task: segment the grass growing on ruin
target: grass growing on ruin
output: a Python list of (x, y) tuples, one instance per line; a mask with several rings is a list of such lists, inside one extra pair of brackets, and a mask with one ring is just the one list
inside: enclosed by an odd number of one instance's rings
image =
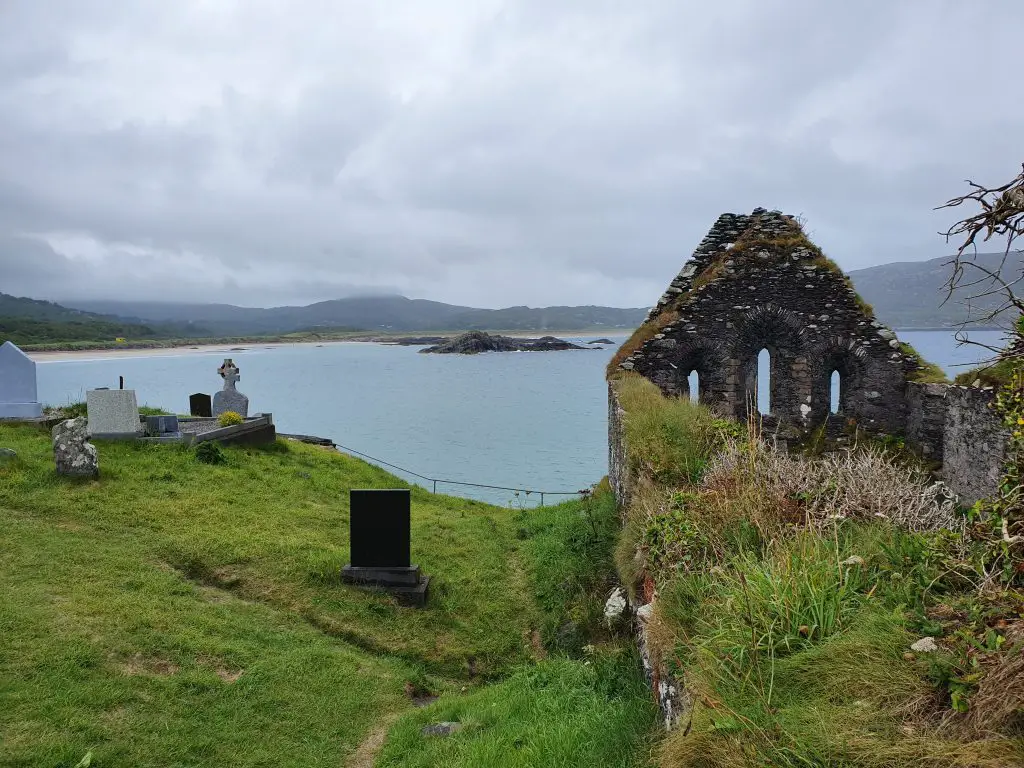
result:
[(648, 380), (635, 374), (623, 375), (616, 384), (619, 401), (625, 412), (624, 426), (628, 457), (632, 469), (640, 475), (662, 485), (673, 485), (685, 482), (694, 482), (698, 479), (709, 457), (721, 443), (723, 431), (735, 431), (735, 425), (718, 418), (707, 408), (691, 404), (689, 400), (678, 398), (665, 398), (658, 387)]
[(608, 378), (615, 378), (625, 373), (618, 368), (631, 355), (652, 339), (665, 328), (671, 325), (679, 319), (679, 314), (667, 308), (651, 320), (644, 323), (619, 347), (608, 364), (606, 371)]
[(902, 353), (913, 360), (917, 366), (916, 370), (908, 375), (909, 380), (924, 384), (933, 383), (949, 383), (949, 379), (941, 367), (934, 363), (927, 361), (909, 342), (899, 342), (899, 348)]
[[(657, 593), (650, 630), (651, 645), (694, 698), (692, 712), (658, 747), (658, 766), (1002, 766), (1024, 764), (1024, 692), (1006, 683), (1024, 664), (1024, 595), (1014, 590), (977, 590), (985, 575), (972, 555), (972, 543), (950, 531), (908, 533), (874, 517), (880, 499), (915, 498), (925, 484), (914, 471), (882, 456), (870, 462), (840, 459), (851, 473), (861, 466), (873, 477), (842, 476), (842, 488), (829, 488), (826, 476), (819, 487), (794, 492), (811, 473), (794, 458), (774, 458), (768, 445), (741, 439), (717, 454), (701, 409), (636, 385), (633, 394), (622, 401), (628, 440), (631, 407), (640, 409), (647, 434), (690, 428), (690, 444), (707, 446), (700, 482), (686, 480), (696, 459), (686, 452), (671, 484), (655, 480), (641, 463), (617, 558), (624, 581)], [(913, 652), (910, 645), (925, 635), (935, 637), (939, 648), (931, 653)], [(901, 495), (888, 486), (904, 483), (912, 491)], [(885, 510), (895, 520), (903, 510)], [(879, 474), (880, 462), (893, 471)]]
[[(756, 233), (745, 233), (736, 240), (729, 249), (718, 253), (706, 267), (693, 279), (690, 290), (675, 295), (654, 318), (642, 324), (620, 348), (610, 361), (607, 368), (607, 379), (618, 378), (623, 372), (618, 368), (629, 356), (640, 349), (664, 328), (678, 321), (682, 310), (697, 297), (696, 291), (727, 275), (726, 262), (753, 252), (762, 253), (778, 262), (787, 260), (794, 249), (803, 249), (811, 254), (810, 264), (841, 277), (857, 307), (870, 318), (874, 317), (874, 308), (865, 301), (855, 289), (851, 280), (836, 263), (809, 239), (798, 221), (790, 220), (791, 231), (771, 237)], [(940, 370), (921, 360), (921, 376), (934, 377), (936, 371), (945, 379)], [(932, 377), (922, 380), (932, 381)]]
[[(206, 465), (179, 447), (99, 442), (101, 479), (80, 483), (55, 477), (49, 435), (31, 428), (0, 426), (0, 445), (16, 449), (19, 458), (0, 470), (0, 687), (0, 765), (74, 767), (91, 751), (93, 766), (240, 765), (344, 765), (369, 732), (381, 730), (396, 713), (413, 710), (408, 693), (445, 693), (438, 705), (455, 706), (464, 697), (482, 703), (504, 695), (483, 685), (529, 669), (545, 654), (544, 628), (556, 633), (566, 616), (593, 615), (590, 606), (608, 579), (594, 547), (608, 548), (608, 502), (595, 501), (602, 538), (581, 537), (592, 526), (581, 501), (526, 513), (413, 489), (413, 555), (433, 580), (427, 609), (402, 608), (390, 598), (340, 584), (337, 571), (348, 561), (348, 488), (403, 487), (403, 482), (377, 468), (329, 450), (283, 441), (264, 449), (224, 448), (225, 465)], [(616, 764), (642, 737), (644, 702), (605, 694), (602, 684), (572, 671), (581, 659), (551, 667), (551, 690), (536, 678), (513, 677), (507, 691), (533, 686), (544, 706), (509, 709), (511, 731), (541, 718), (552, 734), (576, 733), (577, 741), (605, 745), (588, 748), (594, 764)], [(389, 765), (417, 764), (425, 741), (389, 748)], [(588, 723), (554, 721), (582, 701), (589, 702)], [(636, 687), (641, 672), (621, 662), (623, 688)], [(622, 738), (614, 744), (599, 741), (606, 716)], [(568, 579), (558, 580), (558, 560), (575, 560)], [(475, 728), (471, 740), (493, 738), (488, 728)]]
[(1011, 381), (1013, 373), (1021, 365), (1017, 359), (1003, 359), (990, 364), (981, 366), (959, 373), (955, 378), (954, 383), (963, 386), (973, 386), (975, 382), (980, 382), (980, 386), (997, 388), (1003, 386)]

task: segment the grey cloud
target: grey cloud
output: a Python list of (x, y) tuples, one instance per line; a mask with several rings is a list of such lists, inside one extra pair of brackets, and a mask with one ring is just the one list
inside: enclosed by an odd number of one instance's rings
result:
[[(886, 261), (939, 256), (948, 249), (936, 234), (951, 218), (933, 207), (961, 190), (964, 177), (998, 181), (1016, 169), (1024, 107), (1005, 97), (985, 73), (1016, 65), (1014, 29), (961, 4), (927, 0), (835, 4), (725, 0), (701, 6), (667, 0), (615, 3), (606, 0), (364, 3), (313, 1), (288, 4), (257, 0), (237, 8), (198, 2), (125, 4), (85, 0), (60, 5), (17, 0), (0, 8), (0, 289), (55, 299), (126, 295), (275, 304), (326, 299), (364, 287), (465, 304), (603, 303), (624, 306), (651, 303), (719, 213), (765, 205), (803, 214), (822, 247), (848, 269)], [(1000, 0), (1001, 18), (1024, 20), (1024, 6)]]

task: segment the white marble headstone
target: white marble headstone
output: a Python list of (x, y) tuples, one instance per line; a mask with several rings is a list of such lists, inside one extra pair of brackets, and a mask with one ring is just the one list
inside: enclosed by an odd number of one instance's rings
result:
[(143, 432), (135, 391), (131, 390), (100, 390), (88, 390), (86, 395), (88, 418), (88, 431), (90, 436), (104, 438), (128, 438), (140, 436)]
[(42, 414), (42, 408), (38, 400), (35, 362), (8, 340), (0, 348), (0, 418), (39, 418)]

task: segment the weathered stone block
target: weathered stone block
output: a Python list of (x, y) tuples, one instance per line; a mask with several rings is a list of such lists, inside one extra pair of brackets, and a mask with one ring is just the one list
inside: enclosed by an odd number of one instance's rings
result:
[(57, 424), (51, 432), (57, 473), (64, 476), (83, 478), (96, 478), (99, 474), (98, 454), (95, 447), (87, 441), (87, 421), (82, 417)]

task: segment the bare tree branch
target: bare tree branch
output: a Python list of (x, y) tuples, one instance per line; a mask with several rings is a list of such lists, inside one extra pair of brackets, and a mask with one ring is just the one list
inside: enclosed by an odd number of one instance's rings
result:
[[(951, 199), (935, 210), (966, 205), (980, 209), (948, 228), (943, 234), (947, 241), (961, 239), (956, 254), (949, 263), (950, 275), (945, 284), (947, 302), (957, 292), (969, 294), (961, 300), (968, 307), (968, 316), (957, 332), (958, 342), (977, 345), (998, 353), (999, 358), (1024, 358), (1024, 337), (1016, 322), (1024, 313), (1024, 299), (1018, 297), (1014, 289), (1024, 278), (1024, 274), (1003, 275), (1015, 240), (1024, 234), (1024, 163), (1022, 169), (1014, 179), (1000, 186), (990, 188), (967, 179), (971, 192)], [(1007, 317), (1011, 318), (1009, 344), (1003, 349), (997, 350), (969, 339), (965, 332), (967, 325), (980, 323), (1001, 325)], [(999, 265), (992, 269), (977, 263), (977, 243), (988, 241), (994, 237), (1007, 239)], [(979, 313), (972, 317), (972, 309)]]

